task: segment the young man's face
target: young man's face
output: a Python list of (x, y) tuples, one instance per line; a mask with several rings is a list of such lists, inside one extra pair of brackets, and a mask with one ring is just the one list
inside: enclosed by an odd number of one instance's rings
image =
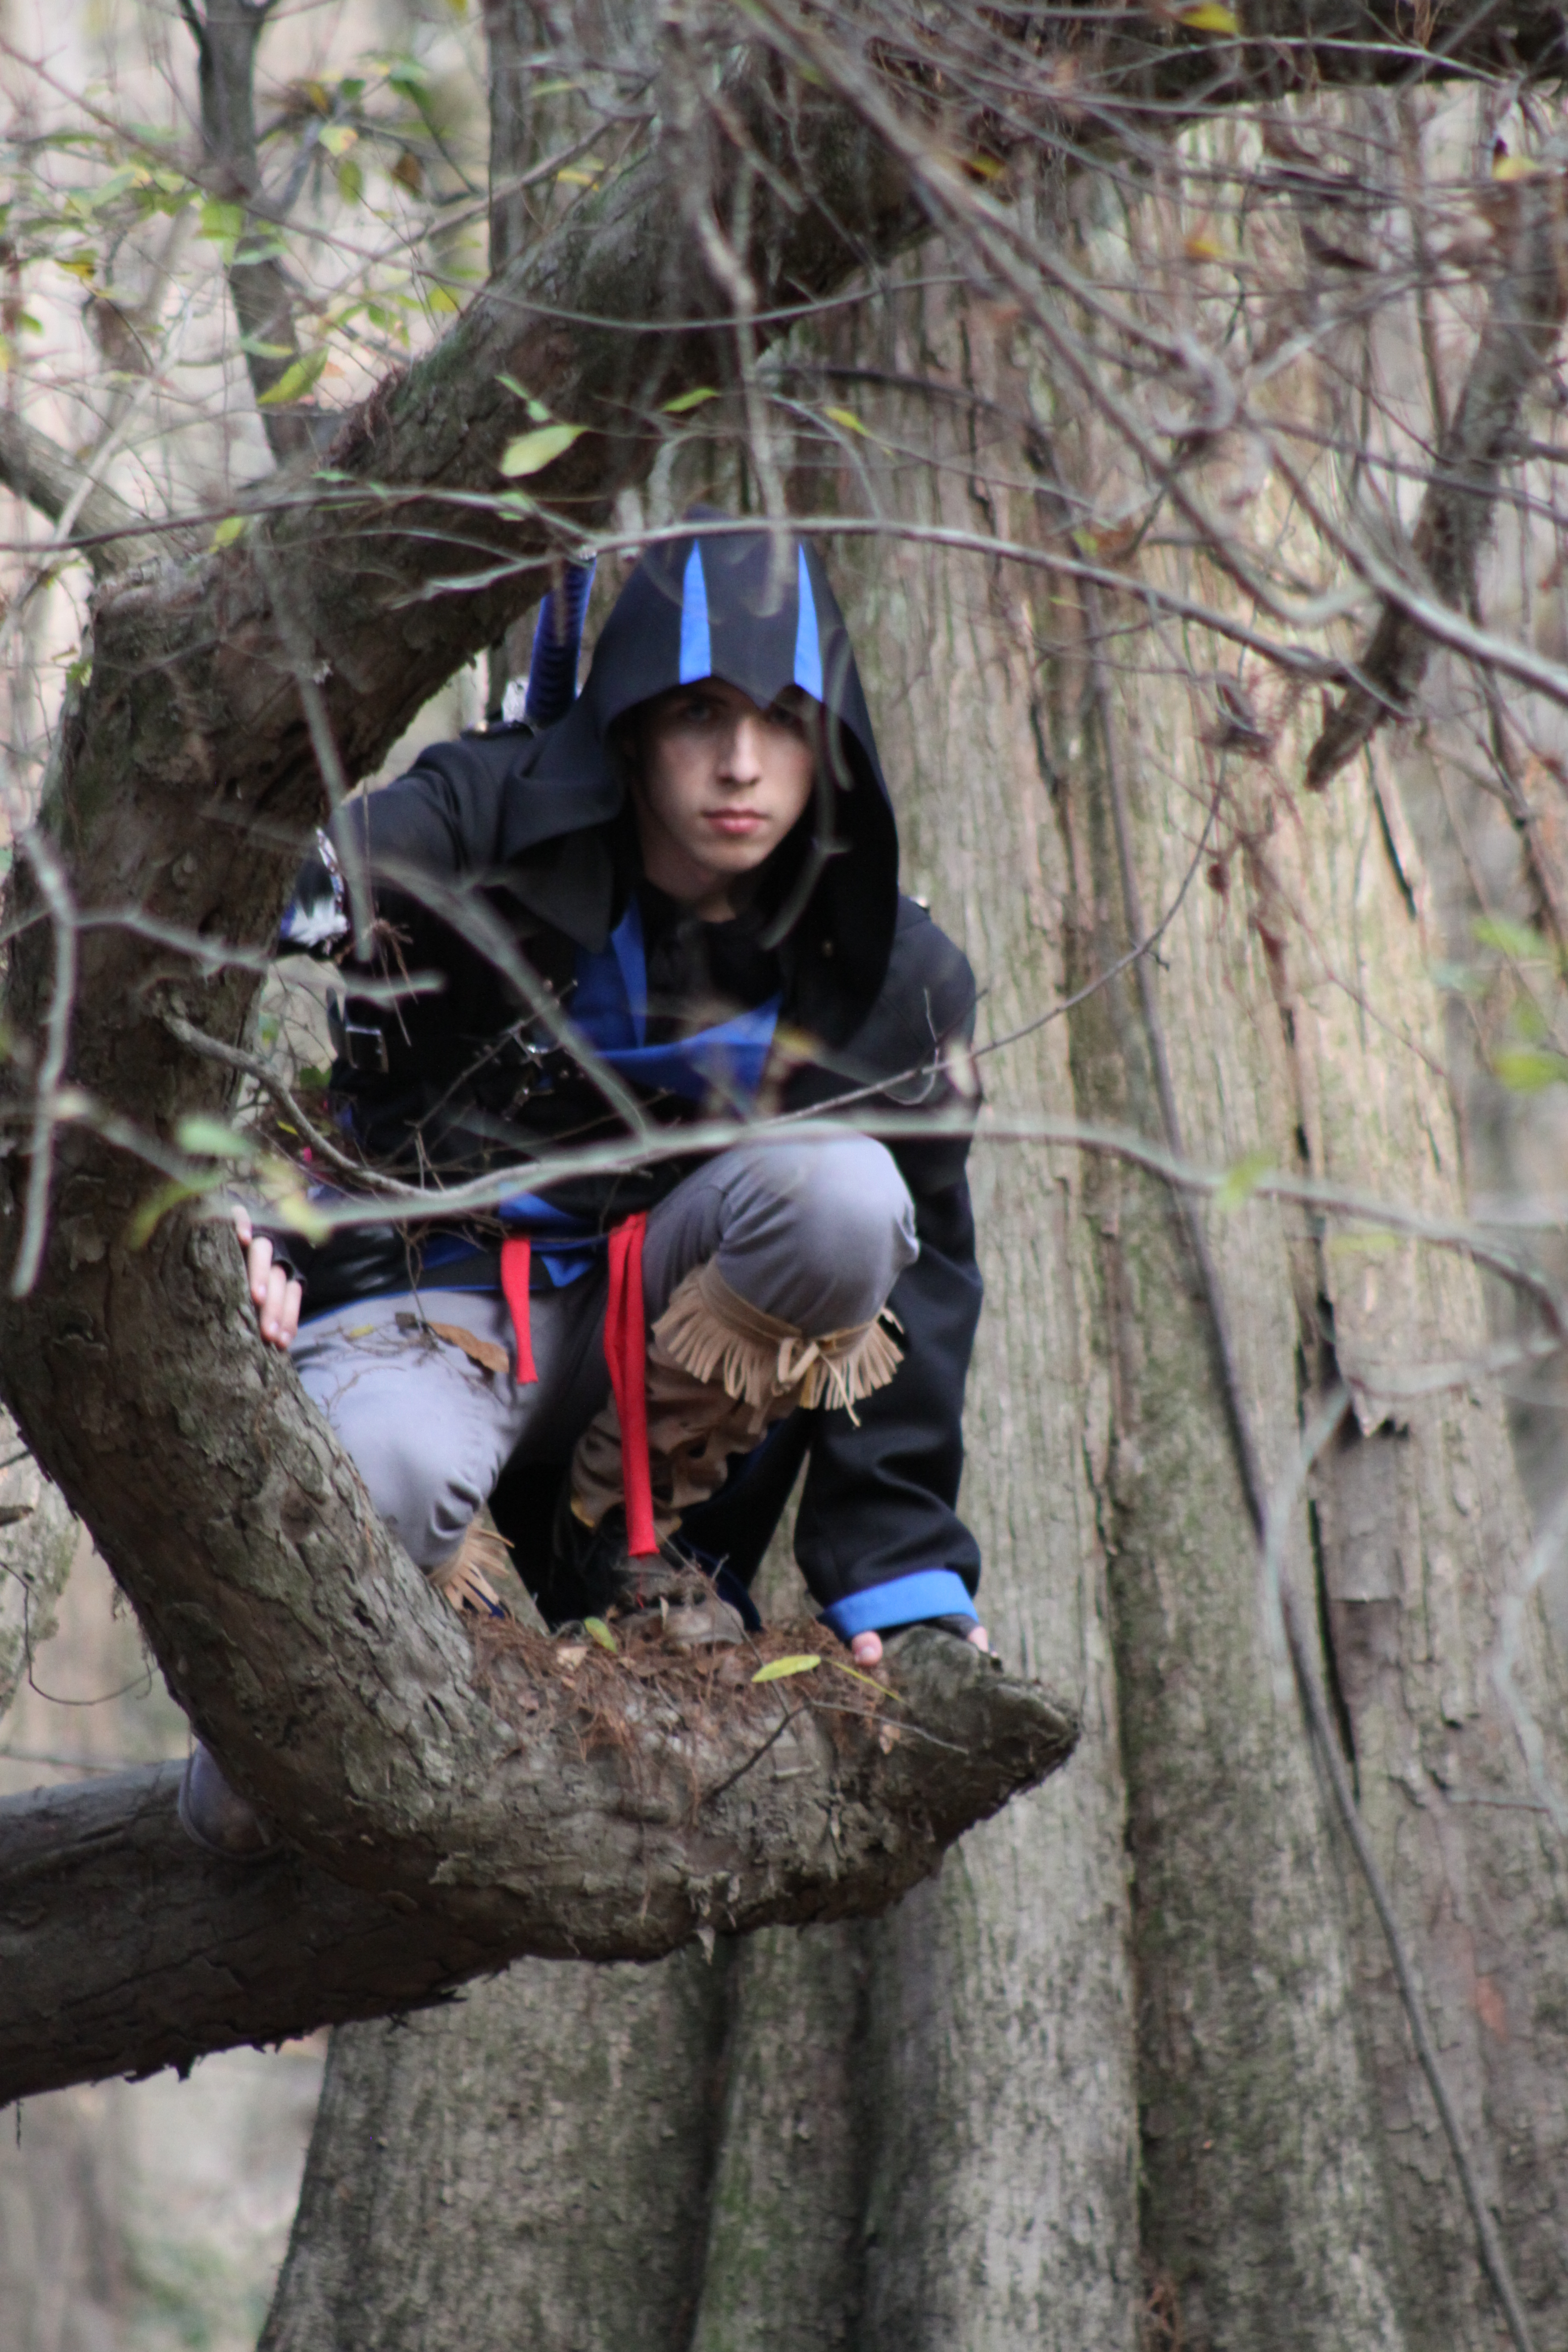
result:
[(730, 915), (745, 894), (745, 877), (761, 866), (797, 822), (811, 798), (816, 770), (818, 705), (800, 693), (763, 712), (742, 690), (711, 677), (660, 697), (643, 715), (633, 797), (647, 876), (658, 887), (709, 919)]

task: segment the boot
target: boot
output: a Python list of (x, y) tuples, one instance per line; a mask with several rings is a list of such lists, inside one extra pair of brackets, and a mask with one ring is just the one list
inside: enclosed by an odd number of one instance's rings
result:
[[(742, 1299), (710, 1260), (686, 1276), (653, 1330), (647, 1353), (646, 1386), (649, 1462), (657, 1529), (661, 1538), (675, 1531), (683, 1513), (711, 1496), (725, 1480), (731, 1456), (751, 1453), (771, 1424), (800, 1406), (843, 1405), (854, 1415), (856, 1403), (893, 1378), (902, 1355), (880, 1320), (815, 1338)], [(585, 1429), (573, 1455), (572, 1491), (578, 1517), (593, 1526), (623, 1496), (621, 1432), (613, 1399)]]
[[(902, 1358), (879, 1318), (869, 1324), (815, 1338), (742, 1299), (710, 1260), (686, 1276), (652, 1332), (647, 1361), (646, 1388), (648, 1451), (656, 1528), (665, 1562), (688, 1578), (702, 1573), (669, 1544), (683, 1515), (722, 1486), (732, 1455), (751, 1453), (771, 1424), (801, 1405), (842, 1404), (852, 1413), (858, 1401), (889, 1381)], [(632, 1579), (645, 1599), (666, 1609), (700, 1606), (689, 1599), (653, 1593), (647, 1576), (654, 1563), (626, 1558), (621, 1429), (613, 1398), (584, 1431), (574, 1452), (569, 1489), (557, 1521), (552, 1598), (560, 1597), (562, 1615), (604, 1614), (626, 1604)], [(734, 1639), (740, 1631), (737, 1613), (712, 1596), (713, 1607), (737, 1628), (703, 1638)], [(599, 1596), (585, 1609), (579, 1595)]]
[(208, 1853), (223, 1860), (250, 1863), (265, 1859), (279, 1850), (279, 1842), (254, 1808), (226, 1781), (210, 1750), (198, 1739), (186, 1761), (178, 1795), (178, 1819), (186, 1834)]
[(655, 1556), (633, 1558), (628, 1555), (625, 1512), (618, 1501), (592, 1527), (584, 1521), (567, 1487), (562, 1495), (553, 1532), (551, 1584), (542, 1605), (556, 1628), (594, 1615), (629, 1632), (658, 1629), (687, 1647), (731, 1644), (742, 1640), (745, 1629), (738, 1611), (720, 1598), (703, 1568), (667, 1538)]

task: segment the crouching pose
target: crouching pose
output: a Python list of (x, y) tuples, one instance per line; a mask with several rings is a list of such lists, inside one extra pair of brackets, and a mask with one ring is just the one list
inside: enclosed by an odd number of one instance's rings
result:
[[(751, 1607), (745, 1591), (805, 1460), (795, 1551), (826, 1621), (868, 1664), (889, 1629), (931, 1621), (985, 1646), (974, 1607), (978, 1551), (956, 1513), (963, 1386), (980, 1303), (962, 1115), (974, 984), (963, 957), (898, 885), (894, 819), (847, 635), (816, 550), (790, 541), (784, 568), (768, 533), (738, 529), (691, 535), (641, 560), (604, 625), (583, 693), (546, 726), (550, 668), (574, 670), (573, 574), (542, 615), (527, 716), (426, 751), (410, 774), (346, 807), (302, 877), (283, 942), (337, 953), (346, 983), (330, 1089), (344, 1131), (366, 1163), (439, 1192), (500, 1174), (506, 1195), (484, 1213), (343, 1227), (316, 1250), (241, 1225), (264, 1336), (292, 1357), (407, 1552), (457, 1606), (493, 1606), (476, 1517), (486, 1504), (548, 1621), (657, 1612), (663, 1630), (690, 1643), (735, 1639)], [(795, 1138), (787, 1117), (732, 1146), (552, 1179), (550, 1160), (655, 1129), (661, 1146), (702, 1118), (789, 1114), (836, 1104), (842, 1133)], [(357, 864), (374, 895), (370, 964), (353, 958), (343, 875)], [(882, 1143), (856, 1127), (916, 1110), (931, 1130)]]

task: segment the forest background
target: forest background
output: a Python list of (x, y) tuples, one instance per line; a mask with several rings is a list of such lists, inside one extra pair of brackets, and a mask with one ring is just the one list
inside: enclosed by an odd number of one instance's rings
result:
[[(1560, 1574), (1568, 793), (1563, 12), (1548, 8), (524, 7), (102, 5), (76, 19), (8, 1), (0, 21), (13, 186), (5, 225), (5, 811), (10, 837), (0, 1380), (21, 1432), (3, 1474), (13, 1770), (62, 1791), (0, 1807), (0, 1901), (11, 1981), (61, 1990), (0, 2030), (9, 2091), (116, 2074), (184, 2052), (339, 2024), (267, 2347), (962, 2347), (1568, 2345), (1568, 1965)], [(1078, 1710), (1078, 1751), (882, 1918), (758, 1927), (744, 1846), (702, 1910), (679, 1828), (659, 1852), (668, 1959), (637, 1968), (638, 1905), (624, 1901), (594, 1963), (531, 1957), (437, 2010), (406, 2005), (493, 1949), (562, 1950), (563, 1870), (521, 1925), (513, 1887), (540, 1860), (507, 1811), (501, 1718), (284, 1373), (262, 1364), (213, 1207), (237, 1171), (299, 1198), (286, 1113), (310, 1102), (320, 998), (264, 971), (298, 847), (325, 804), (494, 701), (554, 564), (597, 553), (600, 599), (693, 497), (812, 521), (841, 589), (898, 801), (907, 877), (977, 967), (985, 1106), (973, 1165), (990, 1298), (971, 1391), (967, 1489), (1000, 1649)], [(160, 2274), (104, 2206), (107, 2093), (22, 2108), (0, 2189), (14, 2339), (44, 2347), (244, 2336), (244, 2289)], [(178, 1752), (180, 1703), (294, 1840), (268, 1946), (230, 1882), (177, 1849), (166, 1772), (99, 1778), (48, 1759)], [(50, 1613), (89, 1621), (80, 1521), (129, 1597), (163, 1676), (134, 1731), (48, 1730)], [(373, 1956), (312, 2000), (277, 1955), (316, 1936)], [(769, 1613), (803, 1606), (781, 1547)], [(803, 1749), (799, 1806), (838, 1784)], [(278, 2102), (308, 2105), (309, 2048)]]

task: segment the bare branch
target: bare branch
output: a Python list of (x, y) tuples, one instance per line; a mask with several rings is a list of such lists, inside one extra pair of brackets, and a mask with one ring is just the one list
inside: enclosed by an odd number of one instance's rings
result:
[(96, 575), (103, 579), (150, 558), (156, 543), (144, 536), (145, 520), (107, 487), (92, 483), (83, 492), (80, 465), (47, 436), (11, 410), (0, 407), (0, 482), (55, 523), (75, 508), (67, 544), (84, 542), (82, 551)]
[[(1521, 404), (1557, 342), (1568, 305), (1568, 254), (1564, 247), (1564, 176), (1557, 172), (1500, 185), (1494, 196), (1510, 214), (1507, 244), (1462, 395), (1440, 441), (1436, 465), (1424, 498), (1410, 548), (1412, 566), (1441, 604), (1474, 612), (1476, 560), (1492, 521), (1501, 466), (1514, 451)], [(1321, 791), (1387, 719), (1407, 716), (1430, 658), (1434, 638), (1408, 605), (1389, 603), (1354, 667), (1355, 681), (1327, 720), (1308, 758), (1308, 787)]]
[[(275, 0), (208, 0), (204, 14), (189, 0), (181, 0), (182, 13), (197, 44), (203, 142), (221, 194), (240, 204), (246, 214), (244, 234), (237, 240), (227, 276), (250, 382), (260, 404), (300, 359), (290, 279), (275, 249), (275, 232), (264, 215), (254, 208), (260, 184), (254, 103), (256, 50)], [(310, 415), (293, 404), (259, 407), (269, 446), (279, 464), (312, 449)]]

